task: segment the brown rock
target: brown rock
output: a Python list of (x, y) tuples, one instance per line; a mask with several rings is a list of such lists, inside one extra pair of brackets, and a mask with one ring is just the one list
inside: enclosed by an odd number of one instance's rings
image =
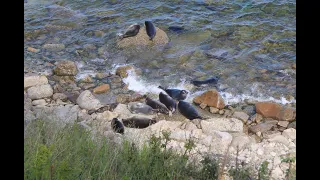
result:
[(296, 64), (293, 64), (292, 67), (294, 69), (296, 69)]
[(53, 70), (54, 74), (58, 75), (59, 76), (75, 76), (78, 72), (78, 70), (76, 64), (74, 62), (66, 60), (67, 61), (63, 61), (59, 62), (57, 66)]
[(117, 68), (116, 71), (116, 75), (120, 76), (122, 78), (126, 78), (128, 76), (128, 72), (126, 71), (134, 69), (133, 66), (129, 65), (125, 65), (127, 66), (122, 66)]
[(263, 133), (269, 130), (273, 127), (275, 126), (275, 125), (267, 123), (262, 123), (260, 124), (259, 124), (252, 126), (249, 127), (249, 131), (255, 133), (259, 132), (259, 130), (262, 134)]
[(31, 48), (33, 47), (28, 47), (27, 49), (28, 51), (36, 53), (40, 51), (39, 49)]
[(108, 91), (110, 89), (110, 85), (108, 84), (105, 84), (101, 85), (93, 89), (93, 93), (98, 94), (104, 93)]
[(132, 37), (125, 38), (120, 41), (117, 42), (118, 46), (120, 47), (137, 46), (156, 45), (164, 45), (168, 43), (169, 41), (169, 39), (166, 33), (162, 30), (157, 27), (156, 28), (156, 35), (152, 41), (151, 41), (146, 33), (146, 31), (145, 27), (142, 27), (139, 31), (139, 32), (136, 36)]
[(292, 121), (295, 119), (296, 113), (296, 109), (291, 107), (286, 107), (276, 103), (268, 102), (259, 102), (257, 103), (256, 104), (256, 112), (262, 115), (263, 117), (276, 119), (286, 121)]
[(214, 107), (210, 107), (210, 112), (215, 114), (219, 112), (219, 109), (218, 109)]
[(208, 105), (210, 107), (215, 107), (219, 109), (223, 109), (225, 106), (224, 100), (223, 100), (221, 96), (216, 89), (212, 89), (208, 91), (199, 96), (195, 97), (193, 100), (194, 103), (199, 104), (204, 103)]

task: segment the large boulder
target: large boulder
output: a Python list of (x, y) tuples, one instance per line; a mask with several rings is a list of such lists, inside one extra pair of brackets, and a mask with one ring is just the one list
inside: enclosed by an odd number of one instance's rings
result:
[(78, 72), (78, 70), (76, 64), (74, 62), (67, 60), (66, 61), (62, 61), (57, 64), (57, 65), (53, 70), (54, 74), (58, 75), (59, 76), (75, 76)]
[(32, 100), (45, 98), (49, 97), (53, 95), (53, 90), (51, 86), (48, 84), (44, 84), (46, 85), (38, 85), (31, 87), (27, 90), (28, 98), (32, 99)]
[(293, 121), (296, 117), (296, 110), (295, 108), (283, 106), (279, 104), (270, 102), (260, 102), (256, 103), (256, 112), (262, 115), (263, 117), (276, 119), (286, 121)]
[(79, 106), (84, 109), (89, 110), (96, 110), (104, 106), (100, 103), (100, 101), (88, 90), (84, 90), (79, 96), (76, 101)]
[(199, 96), (195, 97), (193, 100), (194, 103), (199, 104), (203, 103), (210, 107), (214, 107), (219, 109), (223, 109), (225, 106), (225, 104), (223, 99), (220, 94), (219, 94), (217, 90), (213, 89), (210, 90), (204, 93)]
[(156, 28), (156, 35), (152, 41), (150, 39), (149, 41), (149, 36), (147, 35), (145, 27), (142, 27), (139, 31), (139, 32), (136, 36), (132, 37), (125, 38), (117, 42), (118, 47), (124, 48), (122, 47), (137, 46), (156, 45), (164, 45), (168, 43), (169, 41), (169, 39), (166, 33), (162, 30), (157, 27)]
[(48, 80), (46, 76), (25, 76), (24, 79), (24, 89), (27, 89), (33, 86), (40, 85), (48, 84)]

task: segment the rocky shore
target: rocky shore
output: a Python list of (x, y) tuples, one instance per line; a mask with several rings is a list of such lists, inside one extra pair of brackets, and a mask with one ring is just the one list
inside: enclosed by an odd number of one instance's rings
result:
[[(89, 76), (77, 81), (75, 77), (79, 70), (73, 61), (60, 61), (54, 65), (52, 73), (47, 76), (31, 73), (25, 73), (24, 82), (24, 122), (25, 126), (31, 121), (38, 119), (57, 121), (63, 125), (75, 122), (94, 133), (100, 133), (117, 143), (126, 139), (140, 146), (153, 134), (160, 136), (162, 131), (169, 131), (171, 140), (168, 145), (179, 153), (185, 152), (184, 146), (188, 139), (194, 139), (196, 146), (190, 153), (191, 159), (198, 161), (206, 154), (222, 159), (228, 154), (226, 169), (235, 166), (236, 159), (244, 166), (249, 166), (257, 171), (261, 164), (266, 161), (270, 163), (267, 165), (273, 179), (285, 179), (286, 172), (289, 168), (289, 163), (281, 161), (285, 158), (296, 156), (296, 108), (271, 102), (258, 102), (247, 100), (235, 105), (226, 105), (218, 91), (214, 89), (207, 91), (193, 99), (194, 106), (206, 113), (206, 119), (199, 121), (190, 121), (182, 117), (178, 112), (171, 116), (150, 112), (145, 114), (132, 111), (132, 107), (138, 103), (144, 103), (144, 95), (127, 89), (128, 85), (124, 83), (122, 79), (128, 76), (127, 70), (139, 71), (136, 67), (130, 66), (119, 67), (114, 74), (98, 73), (94, 76)], [(156, 123), (142, 129), (126, 126), (124, 135), (114, 133), (111, 127), (111, 120), (116, 117), (122, 119), (140, 116), (155, 119)], [(203, 129), (198, 128), (199, 123)], [(291, 166), (295, 167), (295, 161)]]

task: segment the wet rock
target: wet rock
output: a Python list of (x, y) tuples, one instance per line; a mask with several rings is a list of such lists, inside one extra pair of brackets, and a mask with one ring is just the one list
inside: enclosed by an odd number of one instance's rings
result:
[(108, 91), (110, 89), (110, 85), (108, 84), (103, 84), (93, 89), (93, 93), (98, 94), (104, 93)]
[(250, 116), (246, 114), (246, 113), (238, 111), (237, 111), (235, 112), (234, 112), (232, 116), (235, 118), (239, 119), (243, 121), (245, 123), (248, 121), (249, 117)]
[(52, 99), (55, 100), (59, 99), (63, 101), (65, 101), (69, 98), (63, 93), (55, 93), (54, 95), (53, 93)]
[(220, 110), (214, 107), (210, 107), (210, 112), (214, 114), (217, 114), (219, 111)]
[(62, 61), (57, 64), (57, 65), (53, 70), (54, 74), (58, 75), (59, 76), (75, 76), (78, 72), (78, 70), (76, 64), (74, 62), (66, 60), (67, 61)]
[(133, 66), (129, 65), (125, 65), (127, 66), (122, 66), (117, 68), (116, 71), (116, 75), (120, 76), (122, 78), (126, 78), (128, 75), (128, 70), (130, 70), (134, 69)]
[(97, 73), (95, 77), (98, 79), (103, 79), (109, 76), (109, 74), (103, 73)]
[(279, 121), (278, 124), (279, 126), (287, 128), (286, 127), (288, 126), (289, 122), (287, 121)]
[(53, 90), (49, 84), (44, 84), (46, 85), (38, 85), (31, 87), (27, 90), (28, 97), (33, 100), (38, 99), (40, 99), (52, 96), (53, 94)]
[(70, 30), (73, 28), (66, 26), (57, 25), (51, 24), (46, 24), (45, 27), (46, 30), (51, 31), (66, 30)]
[(199, 104), (204, 103), (208, 105), (210, 107), (214, 107), (219, 109), (223, 109), (225, 106), (224, 100), (223, 100), (221, 96), (216, 89), (212, 89), (208, 91), (199, 96), (195, 97), (193, 100), (194, 103)]
[(209, 133), (210, 135), (210, 131), (215, 130), (219, 131), (236, 132), (243, 132), (243, 122), (240, 120), (233, 118), (213, 118), (209, 119), (200, 121), (202, 129), (204, 133)]
[(44, 44), (43, 47), (43, 49), (50, 51), (57, 52), (55, 51), (60, 51), (64, 49), (65, 49), (65, 45), (63, 44)]
[(28, 47), (27, 50), (34, 53), (37, 53), (41, 50), (33, 48), (32, 47)]
[(128, 104), (128, 109), (132, 112), (130, 113), (134, 113), (139, 114), (137, 113), (145, 114), (149, 114), (149, 115), (154, 113), (153, 108), (144, 103), (136, 102), (131, 102), (129, 103)]
[(27, 89), (33, 86), (40, 85), (48, 84), (48, 80), (46, 76), (25, 76), (24, 79), (24, 89)]
[(287, 129), (288, 128), (292, 128), (296, 129), (296, 121), (292, 122), (288, 125)]
[(296, 138), (296, 129), (290, 128), (285, 130), (282, 132), (282, 134), (283, 136), (291, 140), (295, 140)]
[(102, 107), (103, 106), (100, 102), (89, 90), (84, 90), (79, 96), (76, 101), (79, 106), (84, 109), (89, 110), (96, 110)]
[(84, 90), (87, 90), (92, 88), (96, 86), (95, 85), (94, 83), (88, 83), (90, 84), (86, 83), (80, 83), (79, 86), (80, 87)]
[(117, 42), (117, 45), (122, 48), (122, 47), (137, 46), (156, 45), (164, 45), (168, 43), (169, 41), (169, 39), (166, 33), (162, 30), (157, 27), (156, 28), (156, 35), (151, 42), (151, 40), (149, 40), (149, 36), (147, 35), (145, 27), (142, 27), (139, 31), (139, 32), (136, 36), (132, 37), (125, 38), (120, 41)]
[(268, 102), (259, 102), (257, 103), (256, 104), (256, 109), (257, 113), (261, 114), (263, 117), (272, 118), (285, 121), (292, 121), (295, 119), (296, 113), (296, 108), (286, 107), (276, 103)]
[(262, 133), (268, 131), (273, 127), (275, 126), (274, 124), (262, 123), (260, 124), (259, 124), (252, 126), (249, 127), (249, 131), (255, 133), (259, 132), (260, 131)]
[(79, 81), (82, 83), (93, 83), (93, 78), (92, 80), (91, 76), (87, 75), (89, 76), (87, 76)]
[(32, 105), (37, 106), (37, 105), (44, 106), (48, 103), (43, 99), (38, 99), (40, 100), (36, 100), (32, 101)]

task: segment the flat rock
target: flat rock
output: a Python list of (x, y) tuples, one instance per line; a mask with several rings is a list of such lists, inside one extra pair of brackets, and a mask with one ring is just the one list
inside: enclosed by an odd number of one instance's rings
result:
[(79, 96), (76, 101), (79, 106), (84, 109), (89, 110), (96, 110), (102, 107), (103, 106), (100, 102), (89, 90), (84, 90)]
[(268, 131), (273, 127), (275, 126), (274, 124), (262, 123), (260, 124), (259, 124), (252, 126), (249, 127), (249, 131), (253, 132), (254, 133), (260, 132), (262, 133)]
[(97, 94), (101, 94), (106, 92), (110, 89), (110, 85), (108, 84), (103, 84), (93, 89), (93, 93)]
[(283, 145), (289, 146), (289, 142), (287, 138), (282, 135), (277, 135), (273, 137), (268, 139), (269, 142), (275, 142), (285, 144)]
[(43, 99), (38, 99), (40, 100), (36, 100), (32, 101), (32, 105), (36, 106), (37, 105), (44, 106), (48, 103)]
[(38, 99), (40, 99), (52, 96), (53, 95), (53, 91), (52, 87), (48, 84), (43, 84), (45, 85), (38, 85), (31, 87), (27, 90), (28, 97), (33, 100)]
[(289, 139), (294, 140), (296, 139), (296, 129), (292, 128), (290, 128), (285, 130), (282, 132), (282, 134), (283, 136)]
[(233, 118), (210, 118), (212, 119), (202, 120), (200, 121), (203, 132), (203, 133), (210, 134), (212, 130), (220, 131), (233, 132), (243, 132), (243, 122), (240, 120)]
[(46, 76), (25, 76), (24, 79), (24, 89), (27, 89), (33, 86), (40, 85), (48, 84), (48, 80)]
[(244, 112), (239, 111), (235, 111), (232, 116), (235, 118), (239, 119), (243, 121), (245, 123), (248, 121), (249, 117), (249, 115)]
[(278, 124), (279, 126), (287, 128), (286, 127), (288, 126), (289, 122), (287, 121), (279, 121)]

